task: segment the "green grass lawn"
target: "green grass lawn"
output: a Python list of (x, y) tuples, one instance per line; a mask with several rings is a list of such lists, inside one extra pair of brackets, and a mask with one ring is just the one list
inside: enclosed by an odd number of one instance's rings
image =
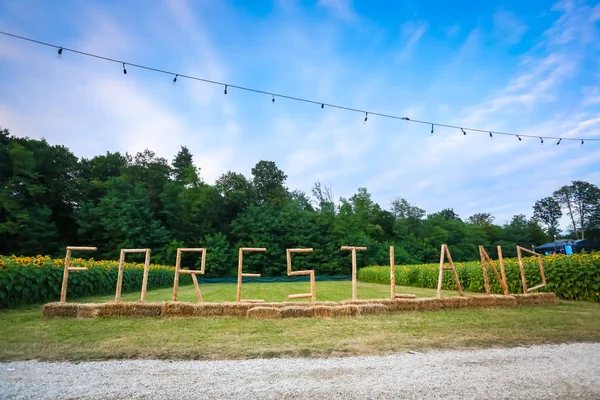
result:
[[(238, 318), (122, 318), (100, 319), (45, 319), (40, 316), (41, 305), (0, 311), (0, 361), (37, 359), (44, 360), (88, 360), (134, 358), (207, 359), (240, 359), (260, 357), (321, 356), (388, 354), (413, 350), (480, 348), (600, 340), (600, 303), (564, 302), (550, 306), (397, 313), (380, 316), (369, 316), (344, 319), (295, 319), (261, 320)], [(244, 298), (261, 298), (267, 301), (283, 301), (291, 293), (307, 292), (307, 283), (277, 283), (273, 284), (243, 284)], [(350, 298), (350, 282), (317, 282), (317, 300), (341, 300)], [(201, 285), (205, 301), (230, 301), (235, 299), (235, 284)], [(358, 283), (359, 298), (387, 298), (389, 287), (385, 285)], [(170, 300), (172, 289), (158, 289), (148, 293), (148, 301)], [(414, 293), (422, 297), (434, 297), (435, 290), (398, 287), (398, 293)], [(181, 287), (180, 300), (195, 301), (193, 286)], [(110, 301), (114, 296), (97, 296), (77, 301), (95, 302)], [(123, 301), (136, 301), (139, 297), (139, 292), (122, 295)]]
[[(261, 299), (276, 302), (288, 301), (288, 294), (308, 293), (310, 290), (308, 282), (291, 282), (289, 283), (244, 283), (242, 287), (242, 299)], [(316, 286), (317, 301), (339, 301), (351, 299), (351, 281), (317, 281)], [(213, 302), (236, 301), (236, 284), (225, 284), (210, 284), (200, 285), (202, 295), (204, 302)], [(386, 285), (357, 282), (357, 291), (359, 299), (373, 299), (390, 298), (390, 287)], [(147, 291), (146, 301), (150, 302), (165, 301), (170, 301), (172, 297), (172, 287)], [(410, 293), (415, 294), (419, 297), (436, 297), (436, 291), (432, 289), (397, 286), (396, 293)], [(197, 302), (193, 285), (179, 286), (178, 295), (178, 301)], [(86, 302), (105, 302), (114, 300), (114, 295), (98, 296), (72, 300), (67, 301)], [(137, 301), (141, 298), (139, 291), (121, 295), (121, 301)], [(444, 291), (445, 296), (457, 296), (458, 292)], [(296, 299), (293, 301), (309, 301), (309, 299)]]

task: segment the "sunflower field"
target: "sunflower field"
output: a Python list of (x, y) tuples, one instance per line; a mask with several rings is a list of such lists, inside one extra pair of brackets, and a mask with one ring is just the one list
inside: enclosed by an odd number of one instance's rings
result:
[[(570, 300), (582, 300), (600, 302), (600, 253), (596, 252), (589, 254), (575, 254), (571, 256), (561, 255), (551, 255), (542, 257), (547, 284), (541, 291), (553, 292), (560, 298)], [(421, 264), (395, 266), (395, 279), (397, 285), (401, 285), (428, 288), (437, 288), (439, 269), (439, 264)], [(485, 292), (481, 261), (471, 261), (469, 262), (454, 262), (458, 276), (464, 290), (475, 292)], [(358, 280), (365, 282), (390, 284), (389, 266), (370, 266), (358, 270)], [(523, 293), (518, 258), (505, 258), (504, 262), (507, 281), (510, 293)], [(541, 283), (541, 279), (537, 257), (523, 257), (527, 286), (532, 287)], [(488, 274), (491, 291), (502, 295), (502, 290), (492, 270), (488, 266)], [(456, 286), (450, 271), (444, 271), (442, 289), (455, 290)], [(500, 275), (500, 268), (497, 260), (493, 260), (494, 266)]]
[[(0, 256), (0, 309), (22, 304), (59, 301), (64, 269), (64, 259), (52, 258), (40, 255), (33, 257), (19, 257), (13, 256)], [(118, 273), (118, 261), (97, 261), (93, 259), (71, 258), (71, 266), (78, 267), (87, 267), (88, 271), (70, 271), (68, 280), (67, 299), (103, 294), (115, 293)], [(151, 264), (148, 277), (148, 290), (155, 288), (172, 286), (174, 277), (174, 267), (163, 265)], [(144, 263), (126, 262), (124, 267), (122, 292), (133, 291), (141, 291)], [(180, 284), (187, 284), (191, 283), (190, 275), (180, 275)]]

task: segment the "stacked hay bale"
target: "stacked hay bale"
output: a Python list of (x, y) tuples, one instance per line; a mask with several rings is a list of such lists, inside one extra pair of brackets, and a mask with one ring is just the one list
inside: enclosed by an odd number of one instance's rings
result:
[(388, 307), (382, 304), (374, 303), (370, 304), (363, 304), (356, 306), (358, 309), (358, 315), (364, 316), (369, 315), (381, 315), (385, 314), (389, 311)]
[(516, 300), (518, 305), (548, 305), (557, 303), (557, 299), (554, 293), (530, 293), (528, 294), (516, 294), (512, 295)]
[(311, 318), (312, 314), (309, 307), (303, 306), (287, 306), (280, 308), (281, 318)]
[(247, 318), (264, 319), (270, 319), (281, 318), (281, 312), (279, 308), (271, 307), (266, 307), (261, 306), (257, 307), (250, 308), (247, 312)]
[(468, 308), (479, 308), (502, 307), (517, 307), (517, 301), (514, 296), (506, 295), (478, 295), (476, 296), (471, 296), (467, 297), (468, 303)]

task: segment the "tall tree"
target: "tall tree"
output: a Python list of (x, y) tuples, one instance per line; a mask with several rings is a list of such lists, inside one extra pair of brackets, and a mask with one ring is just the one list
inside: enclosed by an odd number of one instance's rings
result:
[(287, 175), (277, 167), (276, 162), (260, 160), (251, 171), (253, 176), (253, 183), (259, 203), (265, 203), (282, 204), (287, 199), (287, 190), (284, 185), (287, 178)]
[(575, 221), (574, 206), (574, 198), (573, 187), (569, 185), (565, 185), (553, 193), (553, 196), (560, 205), (567, 210), (567, 214), (570, 218), (572, 223), (573, 231), (577, 239), (579, 239), (578, 229)]
[(581, 239), (585, 239), (585, 232), (590, 218), (595, 212), (599, 205), (597, 200), (600, 196), (600, 189), (594, 185), (584, 181), (573, 181), (571, 186), (573, 195), (573, 212), (578, 218), (581, 234)]
[(193, 165), (193, 157), (186, 146), (181, 146), (181, 150), (177, 154), (172, 163), (172, 173), (175, 181), (184, 185), (191, 186), (196, 186), (200, 183), (199, 170)]
[(469, 217), (466, 222), (470, 224), (479, 226), (483, 227), (487, 226), (492, 225), (495, 218), (490, 214), (488, 213), (475, 213), (475, 214)]
[(556, 199), (555, 197), (547, 197), (535, 202), (533, 207), (534, 211), (533, 216), (543, 223), (546, 227), (546, 231), (553, 240), (559, 232), (559, 221), (562, 216), (562, 212), (560, 203)]

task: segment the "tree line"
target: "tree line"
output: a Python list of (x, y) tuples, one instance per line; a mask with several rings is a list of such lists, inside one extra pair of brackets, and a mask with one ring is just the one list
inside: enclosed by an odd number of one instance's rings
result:
[[(502, 245), (504, 256), (514, 256), (516, 244), (528, 248), (549, 241), (560, 234), (558, 222), (564, 210), (573, 224), (564, 237), (600, 238), (599, 188), (593, 184), (578, 181), (559, 189), (552, 196), (536, 201), (532, 219), (520, 213), (503, 225), (495, 224), (491, 213), (477, 213), (463, 220), (451, 208), (429, 213), (399, 196), (387, 210), (375, 202), (366, 188), (360, 188), (349, 198), (334, 199), (331, 188), (316, 182), (310, 194), (286, 188), (287, 175), (272, 161), (259, 161), (251, 171), (251, 176), (229, 171), (220, 176), (213, 186), (204, 182), (189, 150), (183, 146), (171, 162), (148, 150), (133, 155), (109, 152), (92, 158), (78, 158), (66, 146), (50, 145), (45, 141), (13, 136), (5, 129), (0, 131), (0, 254), (63, 256), (65, 245), (97, 246), (98, 252), (84, 254), (99, 259), (117, 259), (120, 248), (152, 248), (152, 262), (173, 265), (177, 247), (205, 247), (209, 249), (207, 256), (207, 276), (234, 276), (237, 266), (237, 247), (267, 247), (267, 253), (245, 257), (245, 269), (268, 276), (285, 275), (285, 248), (312, 247), (315, 252), (293, 258), (299, 268), (311, 267), (322, 275), (348, 275), (350, 266), (348, 252), (340, 252), (341, 245), (367, 246), (368, 250), (359, 254), (360, 265), (387, 264), (389, 245), (395, 245), (396, 263), (407, 264), (439, 261), (440, 244), (448, 244), (456, 261), (477, 259), (480, 243), (494, 257), (496, 245)], [(185, 255), (183, 264), (193, 269), (199, 262), (193, 255)]]

